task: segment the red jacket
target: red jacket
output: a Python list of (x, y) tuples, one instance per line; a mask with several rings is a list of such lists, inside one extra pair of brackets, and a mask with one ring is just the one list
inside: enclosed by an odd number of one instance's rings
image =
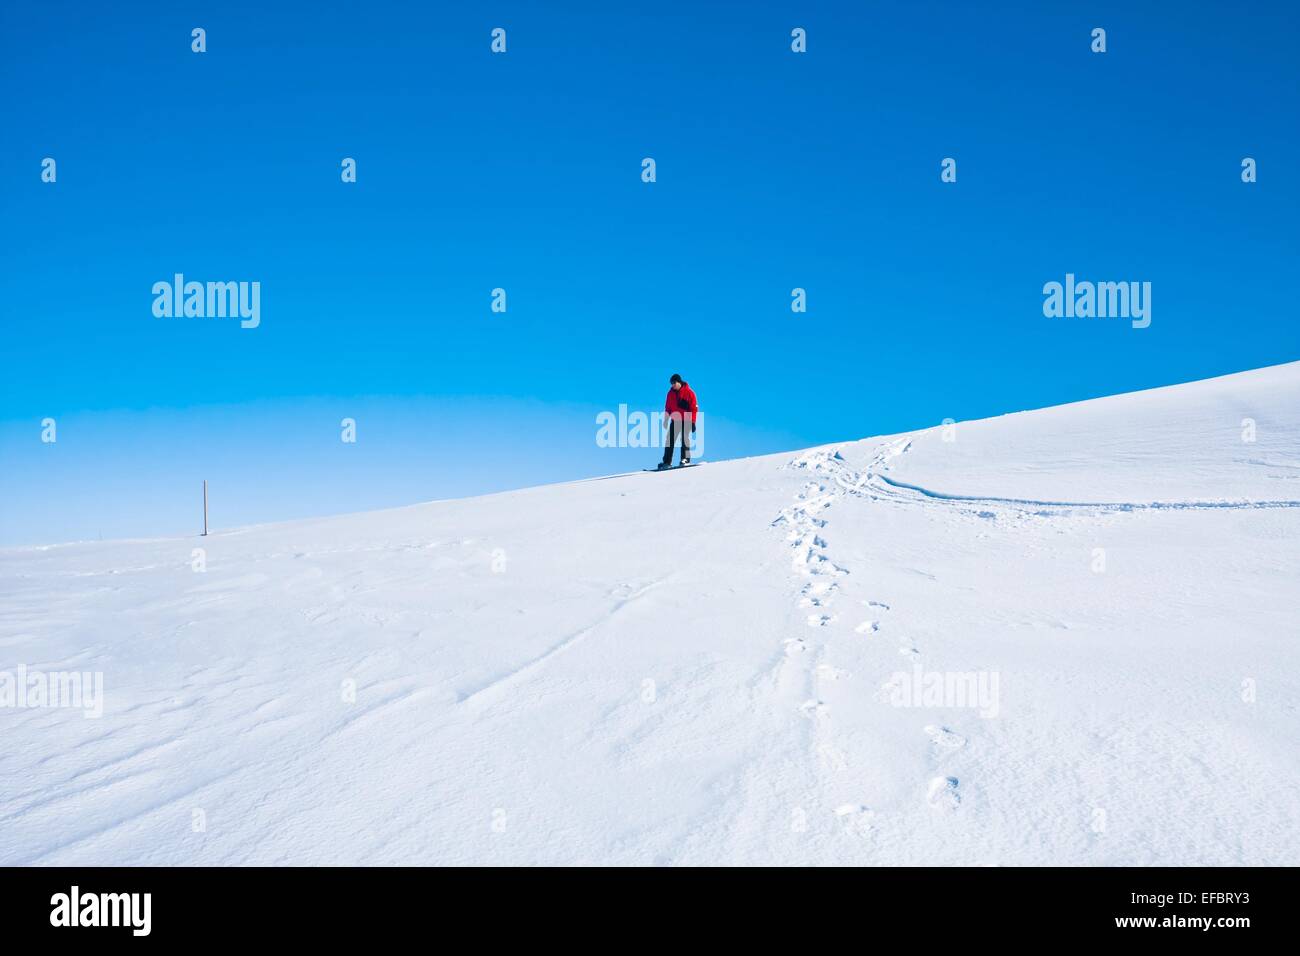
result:
[(684, 419), (689, 411), (689, 421), (694, 425), (698, 411), (698, 404), (696, 395), (687, 383), (683, 382), (678, 390), (669, 388), (665, 404), (665, 413), (669, 415), (677, 413)]

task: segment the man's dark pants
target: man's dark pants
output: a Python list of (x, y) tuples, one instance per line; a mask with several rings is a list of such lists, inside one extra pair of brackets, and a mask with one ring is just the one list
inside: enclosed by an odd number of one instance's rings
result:
[(681, 457), (683, 461), (689, 459), (691, 452), (690, 445), (691, 423), (674, 415), (670, 418), (663, 460), (664, 465), (671, 464), (674, 447), (680, 435), (681, 450)]

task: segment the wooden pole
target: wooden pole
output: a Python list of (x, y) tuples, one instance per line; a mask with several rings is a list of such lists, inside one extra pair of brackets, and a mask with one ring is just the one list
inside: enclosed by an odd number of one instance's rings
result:
[(206, 478), (203, 481), (203, 526), (204, 524), (203, 536), (208, 536), (208, 506), (207, 485)]

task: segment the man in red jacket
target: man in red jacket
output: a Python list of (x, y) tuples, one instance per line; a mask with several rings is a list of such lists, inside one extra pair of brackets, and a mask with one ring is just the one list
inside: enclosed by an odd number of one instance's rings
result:
[(684, 466), (690, 464), (690, 436), (695, 430), (698, 405), (695, 393), (679, 374), (672, 374), (670, 381), (670, 387), (666, 398), (663, 425), (667, 430), (664, 456), (659, 468), (664, 469), (670, 467), (674, 448), (680, 435), (681, 451), (680, 463)]

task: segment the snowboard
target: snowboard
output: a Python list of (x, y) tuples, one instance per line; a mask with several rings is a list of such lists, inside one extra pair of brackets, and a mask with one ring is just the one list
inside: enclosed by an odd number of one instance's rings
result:
[(693, 461), (689, 464), (685, 465), (674, 465), (668, 468), (652, 468), (642, 469), (646, 472), (654, 472), (680, 470), (684, 468), (692, 468), (704, 464), (705, 462), (701, 460), (699, 461)]

